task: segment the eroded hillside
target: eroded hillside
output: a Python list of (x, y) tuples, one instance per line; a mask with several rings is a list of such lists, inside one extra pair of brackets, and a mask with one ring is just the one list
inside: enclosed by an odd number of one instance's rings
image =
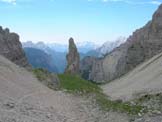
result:
[(104, 114), (98, 107), (93, 104), (86, 98), (79, 97), (59, 91), (54, 91), (43, 85), (29, 72), (22, 68), (20, 68), (13, 63), (4, 58), (0, 55), (0, 120), (3, 122), (66, 122), (96, 122), (94, 121), (101, 122), (128, 122), (128, 118), (124, 115), (121, 115), (115, 112), (112, 112), (108, 114)]
[(162, 92), (162, 67), (161, 69), (162, 63), (162, 53), (160, 53), (149, 60), (145, 62), (137, 67), (132, 71), (120, 78), (107, 84), (108, 85), (103, 85), (104, 92), (108, 95), (111, 96), (112, 99), (119, 99), (128, 100), (133, 99), (145, 94), (153, 94)]

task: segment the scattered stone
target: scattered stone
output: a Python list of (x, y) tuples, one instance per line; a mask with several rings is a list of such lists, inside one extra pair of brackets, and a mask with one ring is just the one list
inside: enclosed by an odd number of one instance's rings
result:
[(162, 113), (161, 112), (157, 110), (153, 110), (152, 113), (158, 115), (162, 115)]
[(140, 113), (138, 113), (138, 116), (141, 117), (143, 115)]
[(9, 103), (4, 104), (5, 108), (8, 109), (13, 109), (15, 107), (15, 103), (11, 102), (7, 102)]

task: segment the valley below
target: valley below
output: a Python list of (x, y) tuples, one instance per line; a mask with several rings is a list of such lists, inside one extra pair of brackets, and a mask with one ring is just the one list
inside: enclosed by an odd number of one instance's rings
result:
[[(76, 44), (74, 38), (70, 37), (68, 41), (68, 46), (51, 43), (51, 44), (40, 42), (35, 43), (31, 41), (21, 43), (19, 35), (6, 28), (4, 30), (0, 25), (0, 122), (162, 122), (162, 3), (153, 15), (151, 20), (143, 27), (134, 31), (128, 38), (120, 37), (111, 42), (106, 42), (99, 47), (89, 42), (82, 44)], [(124, 2), (116, 0), (115, 2)]]

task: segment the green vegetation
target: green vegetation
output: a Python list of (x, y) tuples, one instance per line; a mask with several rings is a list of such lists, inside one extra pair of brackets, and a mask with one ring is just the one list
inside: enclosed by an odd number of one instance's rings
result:
[[(127, 102), (128, 103), (123, 102), (120, 100), (115, 101), (111, 101), (106, 95), (104, 95), (101, 89), (98, 85), (83, 79), (79, 76), (75, 76), (67, 74), (60, 74), (58, 76), (60, 80), (59, 89), (65, 90), (70, 93), (82, 95), (87, 95), (85, 96), (91, 95), (95, 101), (103, 110), (108, 111), (112, 110), (115, 111), (124, 112), (131, 115), (138, 115), (136, 114), (146, 112), (147, 109), (139, 104), (133, 105)], [(52, 73), (50, 73), (46, 70), (40, 68), (38, 69), (33, 69), (33, 72), (36, 76), (40, 82), (41, 82), (50, 88), (55, 90), (56, 88), (56, 84), (52, 82), (51, 81), (52, 77)], [(141, 98), (142, 100), (146, 100), (147, 99)]]
[(129, 103), (125, 103), (120, 100), (116, 101), (113, 101), (109, 100), (107, 96), (103, 94), (101, 88), (95, 84), (92, 83), (83, 79), (78, 76), (74, 76), (66, 74), (61, 74), (60, 76), (59, 74), (60, 81), (60, 85), (61, 89), (64, 89), (68, 91), (66, 92), (74, 93), (78, 93), (84, 95), (89, 95), (94, 96), (94, 99), (95, 101), (102, 109), (107, 111), (112, 110), (121, 112), (125, 112), (125, 113), (133, 115), (137, 115), (139, 113), (146, 111), (146, 108), (143, 107), (139, 105), (132, 105)]
[(74, 76), (67, 74), (60, 74), (59, 76), (58, 74), (60, 81), (60, 85), (61, 89), (66, 89), (68, 92), (75, 93), (83, 94), (88, 93), (97, 93), (101, 91), (101, 89), (96, 85), (83, 79), (78, 76)]
[(101, 93), (100, 93), (96, 95), (96, 100), (98, 104), (103, 108), (101, 109), (108, 110), (112, 110), (122, 112), (124, 112), (131, 115), (136, 115), (140, 113), (146, 112), (147, 109), (145, 107), (138, 105), (133, 105), (128, 102), (123, 102), (120, 100), (113, 101), (108, 99), (108, 97)]
[(40, 68), (35, 68), (37, 69), (33, 69), (33, 73), (35, 74), (38, 79), (38, 80), (42, 81), (47, 79), (50, 75), (50, 74), (47, 70)]
[(55, 75), (46, 70), (41, 68), (36, 68), (38, 69), (34, 69), (32, 70), (34, 75), (36, 76), (39, 81), (51, 89), (55, 89), (54, 90), (58, 89), (59, 85), (58, 81)]

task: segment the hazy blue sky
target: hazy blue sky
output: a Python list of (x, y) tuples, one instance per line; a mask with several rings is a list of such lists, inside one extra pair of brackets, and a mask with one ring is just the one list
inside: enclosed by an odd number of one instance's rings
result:
[(127, 36), (131, 34), (134, 30), (146, 24), (151, 18), (153, 13), (157, 8), (162, 1), (162, 0), (0, 0), (0, 24), (4, 27), (8, 27), (12, 31), (19, 33), (21, 41), (25, 41), (30, 40), (35, 41), (58, 42), (63, 43), (67, 42), (68, 38), (72, 36), (75, 40), (79, 42), (86, 41), (93, 41), (97, 43), (101, 43), (108, 40), (112, 40), (120, 36)]

